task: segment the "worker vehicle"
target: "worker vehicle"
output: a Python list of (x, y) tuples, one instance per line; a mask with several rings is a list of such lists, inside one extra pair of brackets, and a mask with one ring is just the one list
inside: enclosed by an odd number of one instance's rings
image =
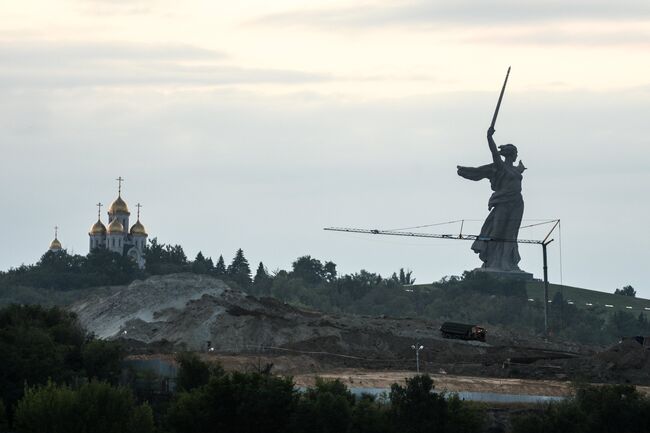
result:
[(444, 322), (439, 330), (444, 338), (449, 338), (467, 340), (485, 341), (486, 337), (486, 329), (477, 325), (457, 323), (455, 322)]

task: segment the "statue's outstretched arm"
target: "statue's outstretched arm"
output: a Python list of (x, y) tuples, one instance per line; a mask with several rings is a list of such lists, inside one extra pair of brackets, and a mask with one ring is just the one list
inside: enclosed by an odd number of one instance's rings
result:
[(490, 127), (487, 132), (487, 137), (489, 148), (491, 152), (493, 159), (494, 163), (498, 165), (502, 164), (503, 162), (500, 155), (499, 154), (496, 144), (493, 139), (493, 136), (495, 131), (493, 127)]

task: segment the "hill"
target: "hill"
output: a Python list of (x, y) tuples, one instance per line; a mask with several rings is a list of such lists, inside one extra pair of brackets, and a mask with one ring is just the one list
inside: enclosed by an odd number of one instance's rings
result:
[[(646, 299), (615, 294), (564, 285), (549, 284), (549, 300), (553, 300), (557, 293), (561, 294), (563, 299), (568, 303), (582, 309), (586, 309), (600, 312), (609, 313), (616, 311), (624, 311), (637, 314), (650, 312), (650, 300)], [(527, 283), (526, 288), (529, 298), (534, 300), (529, 302), (543, 302), (544, 296), (544, 284), (540, 280)]]

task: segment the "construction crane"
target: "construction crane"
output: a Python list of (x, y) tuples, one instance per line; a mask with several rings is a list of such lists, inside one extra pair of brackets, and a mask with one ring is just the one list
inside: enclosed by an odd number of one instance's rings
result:
[(544, 293), (544, 328), (545, 334), (548, 338), (548, 291), (549, 287), (548, 274), (547, 246), (555, 240), (550, 237), (556, 228), (560, 223), (560, 219), (548, 221), (554, 224), (543, 240), (517, 239), (506, 239), (494, 238), (487, 236), (462, 234), (462, 226), (459, 234), (438, 234), (411, 232), (396, 230), (363, 229), (357, 228), (331, 227), (324, 228), (325, 231), (330, 231), (378, 235), (399, 236), (442, 239), (475, 241), (498, 242), (513, 242), (523, 244), (542, 245), (543, 263)]

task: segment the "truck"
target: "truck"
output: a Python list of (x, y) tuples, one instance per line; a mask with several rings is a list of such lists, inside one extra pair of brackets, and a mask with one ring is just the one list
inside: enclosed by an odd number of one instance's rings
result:
[(477, 325), (457, 323), (455, 322), (444, 322), (439, 330), (444, 338), (450, 338), (466, 340), (475, 340), (484, 342), (486, 338), (486, 329)]

